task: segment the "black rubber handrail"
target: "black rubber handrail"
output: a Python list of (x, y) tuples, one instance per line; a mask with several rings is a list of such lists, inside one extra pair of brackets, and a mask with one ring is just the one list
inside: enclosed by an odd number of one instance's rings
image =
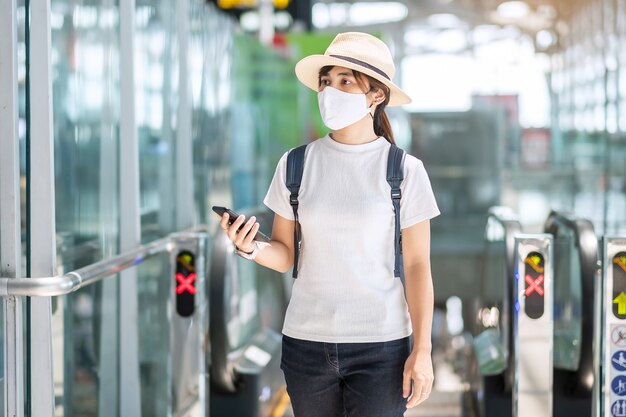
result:
[(544, 225), (544, 231), (556, 237), (559, 230), (563, 228), (568, 229), (574, 233), (575, 243), (578, 248), (581, 271), (581, 286), (582, 290), (581, 299), (582, 308), (581, 315), (581, 348), (579, 362), (577, 371), (563, 371), (571, 373), (573, 377), (572, 386), (568, 387), (571, 393), (578, 396), (591, 396), (594, 382), (593, 351), (594, 301), (594, 294), (597, 277), (598, 259), (598, 242), (592, 222), (586, 219), (578, 217), (570, 213), (552, 211)]
[[(231, 293), (230, 283), (226, 278), (227, 273), (237, 273), (237, 256), (233, 251), (233, 244), (218, 226), (214, 238), (212, 247), (210, 267), (208, 278), (210, 316), (209, 320), (210, 352), (211, 362), (210, 375), (212, 388), (223, 393), (237, 393), (239, 389), (239, 378), (235, 368), (236, 364), (229, 359), (229, 344), (227, 322), (227, 311), (229, 307), (229, 297)], [(249, 210), (241, 210), (240, 213), (246, 213), (246, 220), (253, 214), (262, 223), (272, 220), (266, 211), (256, 208)]]
[(506, 326), (507, 332), (508, 356), (507, 365), (503, 372), (504, 384), (505, 392), (511, 392), (514, 382), (514, 352), (513, 315), (513, 308), (514, 290), (513, 281), (515, 274), (515, 236), (522, 232), (522, 227), (513, 210), (506, 207), (497, 206), (489, 209), (488, 214), (488, 221), (492, 219), (501, 224), (504, 230), (506, 274), (504, 278), (505, 298), (503, 301), (502, 312), (500, 321), (503, 326)]
[(213, 241), (211, 256), (211, 263), (208, 277), (210, 318), (209, 319), (210, 355), (211, 359), (210, 374), (212, 387), (226, 393), (237, 393), (237, 380), (234, 368), (228, 361), (229, 347), (226, 313), (228, 304), (227, 297), (229, 284), (225, 278), (228, 269), (233, 267), (232, 263), (237, 262), (232, 256), (238, 256), (232, 253), (232, 243), (222, 231), (218, 230)]

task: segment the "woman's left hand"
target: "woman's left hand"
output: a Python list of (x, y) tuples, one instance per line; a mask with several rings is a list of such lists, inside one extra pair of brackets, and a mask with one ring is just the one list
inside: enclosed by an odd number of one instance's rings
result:
[(405, 363), (403, 375), (403, 396), (406, 398), (411, 392), (411, 382), (413, 382), (413, 390), (411, 395), (408, 400), (407, 408), (412, 408), (419, 404), (428, 398), (431, 393), (434, 377), (430, 348), (427, 350), (413, 350), (407, 359)]

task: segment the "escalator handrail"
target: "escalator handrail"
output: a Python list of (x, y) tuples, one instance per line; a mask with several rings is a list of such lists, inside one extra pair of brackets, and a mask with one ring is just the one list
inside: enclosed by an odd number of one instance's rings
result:
[(522, 232), (521, 224), (513, 211), (507, 207), (496, 206), (489, 209), (488, 214), (488, 222), (490, 218), (501, 224), (504, 230), (506, 273), (504, 279), (504, 283), (506, 298), (503, 303), (503, 311), (506, 315), (507, 321), (506, 325), (507, 329), (507, 334), (508, 354), (507, 365), (503, 372), (505, 388), (505, 392), (511, 392), (514, 384), (514, 347), (513, 308), (514, 290), (513, 281), (515, 274), (515, 236)]
[(219, 229), (214, 237), (210, 259), (210, 268), (208, 277), (209, 291), (209, 305), (211, 310), (209, 316), (210, 341), (211, 345), (211, 362), (210, 369), (211, 387), (228, 394), (237, 392), (237, 384), (235, 372), (228, 359), (229, 347), (226, 316), (227, 300), (227, 283), (225, 278), (229, 258), (233, 256), (232, 243)]
[[(211, 254), (210, 268), (208, 277), (210, 314), (209, 324), (211, 343), (211, 364), (210, 368), (211, 388), (221, 392), (233, 394), (239, 391), (239, 379), (233, 362), (229, 358), (228, 324), (226, 318), (226, 312), (228, 307), (229, 283), (224, 279), (228, 267), (228, 263), (237, 258), (231, 241), (222, 231), (220, 227), (216, 227)], [(264, 213), (263, 209), (259, 208), (246, 209), (239, 212), (254, 215), (259, 219)]]
[(595, 301), (594, 294), (598, 264), (598, 242), (592, 221), (578, 217), (572, 214), (552, 211), (545, 222), (544, 231), (556, 237), (559, 228), (566, 228), (573, 232), (575, 237), (575, 243), (579, 250), (579, 258), (581, 269), (581, 286), (582, 290), (581, 299), (582, 308), (581, 315), (581, 348), (579, 362), (573, 389), (575, 393), (582, 395), (591, 395), (593, 387), (593, 344), (594, 306)]

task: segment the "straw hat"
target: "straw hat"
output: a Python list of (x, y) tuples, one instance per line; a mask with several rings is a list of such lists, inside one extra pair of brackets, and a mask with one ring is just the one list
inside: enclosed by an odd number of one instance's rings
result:
[(395, 67), (392, 56), (386, 44), (379, 39), (369, 34), (358, 32), (347, 32), (338, 34), (328, 47), (323, 55), (310, 55), (300, 60), (295, 67), (295, 71), (298, 78), (302, 83), (313, 90), (318, 92), (319, 80), (319, 70), (325, 66), (340, 66), (353, 69), (372, 77), (388, 86), (390, 90), (390, 100), (387, 106), (396, 106), (410, 103), (411, 99), (408, 95), (392, 82), (395, 71)]

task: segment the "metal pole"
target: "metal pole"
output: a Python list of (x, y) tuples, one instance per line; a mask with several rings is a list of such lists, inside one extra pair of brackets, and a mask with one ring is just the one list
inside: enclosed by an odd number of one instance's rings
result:
[[(51, 52), (50, 9), (50, 0), (43, 0), (30, 2), (30, 41), (28, 47), (29, 54), (30, 110), (30, 169), (29, 177), (30, 185), (30, 269), (32, 277), (44, 277), (54, 275), (56, 266), (55, 196), (54, 177), (54, 151), (52, 121)], [(31, 299), (30, 306), (30, 366), (31, 398), (27, 399), (34, 416), (54, 416), (54, 394), (52, 356), (52, 334), (51, 299), (47, 297)]]
[(176, 230), (183, 230), (191, 226), (194, 222), (194, 198), (193, 175), (192, 111), (189, 77), (189, 60), (188, 55), (190, 26), (188, 22), (192, 18), (189, 14), (189, 0), (179, 0), (176, 2), (179, 60), (179, 69), (178, 73), (179, 79), (177, 118), (176, 163), (176, 195), (175, 215), (176, 219)]
[[(140, 201), (138, 137), (135, 114), (134, 44), (135, 30), (135, 0), (120, 0), (120, 101), (121, 110), (120, 117), (119, 178), (120, 198), (119, 202), (120, 224), (120, 252), (123, 253), (139, 246), (141, 238), (140, 227)], [(118, 341), (120, 366), (119, 377), (119, 416), (141, 416), (141, 401), (139, 375), (138, 309), (137, 272), (135, 267), (120, 272), (119, 295), (119, 337)]]
[(271, 0), (259, 0), (259, 6), (258, 4), (260, 26), (259, 27), (259, 39), (261, 43), (265, 45), (269, 45), (272, 43), (274, 35), (273, 8), (274, 10), (273, 1)]
[[(19, 185), (19, 140), (18, 136), (17, 43), (16, 0), (0, 0), (0, 196), (0, 275), (14, 279), (21, 275), (20, 194)], [(24, 417), (23, 386), (23, 348), (22, 299), (15, 297), (6, 297), (3, 304), (4, 360), (3, 390), (4, 400), (4, 416)]]

